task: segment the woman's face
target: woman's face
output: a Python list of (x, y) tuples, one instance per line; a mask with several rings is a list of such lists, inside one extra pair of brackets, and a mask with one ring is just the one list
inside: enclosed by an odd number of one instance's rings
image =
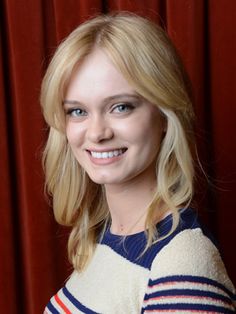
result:
[(66, 133), (69, 144), (77, 160), (94, 182), (107, 185), (116, 184), (122, 184), (131, 181), (140, 176), (144, 179), (148, 180), (155, 176), (155, 163), (163, 133), (164, 123), (163, 118), (156, 107), (138, 95), (122, 75), (114, 66), (102, 50), (96, 49), (77, 69), (74, 73), (68, 87), (64, 103), (64, 108), (66, 113), (67, 121)]

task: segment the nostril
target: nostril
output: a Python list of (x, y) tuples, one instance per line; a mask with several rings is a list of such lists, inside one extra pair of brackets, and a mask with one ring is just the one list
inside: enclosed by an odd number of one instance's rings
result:
[(105, 141), (110, 139), (113, 138), (113, 131), (111, 127), (105, 126), (102, 124), (95, 123), (97, 124), (92, 124), (90, 128), (89, 128), (87, 132), (87, 136), (90, 141), (98, 143), (99, 142)]

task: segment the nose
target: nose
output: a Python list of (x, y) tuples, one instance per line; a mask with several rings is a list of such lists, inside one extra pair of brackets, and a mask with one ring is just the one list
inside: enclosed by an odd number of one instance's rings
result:
[(87, 136), (88, 140), (94, 143), (98, 143), (103, 141), (111, 139), (113, 136), (113, 130), (109, 122), (104, 119), (106, 118), (103, 117), (97, 116), (95, 117), (89, 121), (89, 124), (87, 128)]

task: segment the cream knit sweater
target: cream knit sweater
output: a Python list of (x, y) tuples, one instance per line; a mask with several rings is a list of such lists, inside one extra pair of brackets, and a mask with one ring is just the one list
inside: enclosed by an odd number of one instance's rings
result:
[[(92, 260), (84, 272), (80, 273), (74, 271), (67, 283), (50, 301), (45, 309), (45, 313), (74, 313), (130, 314), (147, 313), (235, 313), (236, 291), (228, 276), (218, 250), (212, 241), (202, 229), (193, 210), (187, 209), (181, 213), (181, 218), (179, 226), (171, 236), (154, 244), (140, 257), (147, 241), (144, 232), (128, 236), (124, 239), (107, 231), (100, 243), (98, 243)], [(160, 235), (165, 235), (171, 227), (171, 216), (168, 216), (156, 226)]]

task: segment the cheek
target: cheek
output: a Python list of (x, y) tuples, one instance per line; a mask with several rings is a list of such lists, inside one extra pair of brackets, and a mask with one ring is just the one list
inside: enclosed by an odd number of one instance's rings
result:
[(80, 128), (75, 124), (71, 124), (69, 122), (66, 128), (66, 133), (67, 139), (70, 145), (72, 146), (79, 145), (81, 144), (82, 136), (82, 132)]
[(162, 121), (158, 119), (154, 119), (154, 118), (149, 116), (147, 119), (141, 120), (136, 122), (136, 128), (135, 128), (132, 133), (134, 141), (135, 140), (138, 142), (142, 142), (146, 146), (159, 147), (161, 140), (163, 136), (163, 123)]

